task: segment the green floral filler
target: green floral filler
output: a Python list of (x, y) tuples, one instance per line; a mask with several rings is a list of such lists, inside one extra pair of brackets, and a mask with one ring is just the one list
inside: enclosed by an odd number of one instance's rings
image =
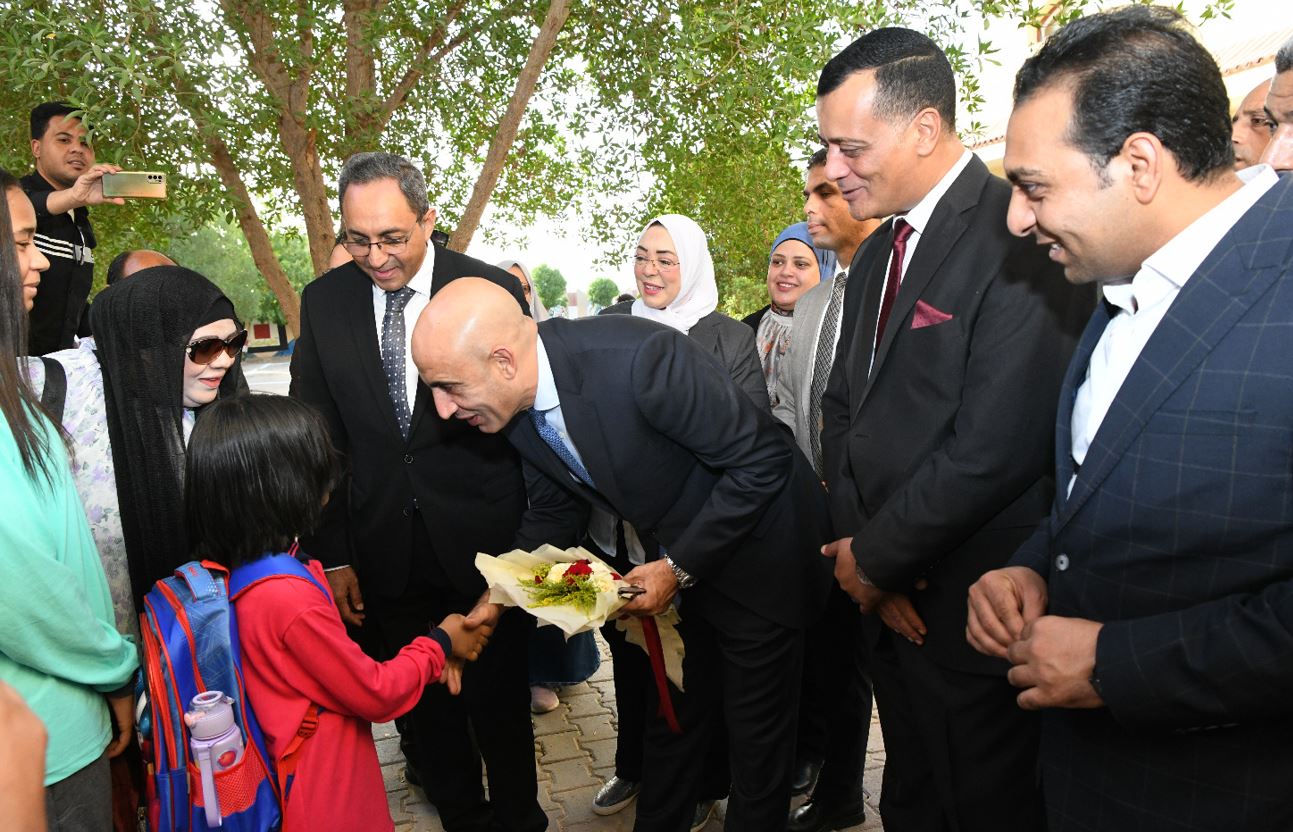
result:
[(545, 565), (536, 570), (533, 578), (529, 581), (521, 580), (521, 584), (526, 587), (534, 606), (572, 606), (586, 613), (591, 613), (597, 604), (598, 590), (592, 579), (592, 573), (587, 560), (583, 560), (572, 563), (558, 580), (547, 580), (553, 565)]

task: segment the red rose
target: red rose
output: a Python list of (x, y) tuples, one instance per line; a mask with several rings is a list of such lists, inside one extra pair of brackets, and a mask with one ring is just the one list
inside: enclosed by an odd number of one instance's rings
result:
[(568, 576), (591, 575), (592, 571), (589, 561), (585, 560), (579, 560), (571, 564), (564, 573)]
[(537, 584), (542, 584), (543, 580), (544, 579), (540, 576), (536, 575), (534, 578), (534, 583)]

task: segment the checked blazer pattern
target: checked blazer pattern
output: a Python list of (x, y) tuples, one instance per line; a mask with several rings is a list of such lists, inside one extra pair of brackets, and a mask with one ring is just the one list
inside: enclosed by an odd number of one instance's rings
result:
[(1095, 670), (1107, 709), (1046, 713), (1042, 750), (1042, 775), (1052, 830), (1285, 830), (1293, 828), (1293, 513), (1293, 181), (1285, 176), (1231, 229), (1183, 288), (1130, 372), (1093, 441), (1068, 497), (1064, 490), (1073, 474), (1070, 429), (1074, 396), (1111, 311), (1106, 304), (1096, 309), (1064, 381), (1056, 423), (1057, 495), (1051, 515), (1014, 557), (1049, 579), (1049, 613), (1102, 621)]

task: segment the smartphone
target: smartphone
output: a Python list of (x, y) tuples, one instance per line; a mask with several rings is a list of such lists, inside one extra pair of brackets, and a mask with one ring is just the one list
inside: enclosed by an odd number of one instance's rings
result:
[(166, 174), (159, 172), (124, 172), (106, 174), (101, 178), (104, 197), (115, 198), (120, 197), (166, 199)]

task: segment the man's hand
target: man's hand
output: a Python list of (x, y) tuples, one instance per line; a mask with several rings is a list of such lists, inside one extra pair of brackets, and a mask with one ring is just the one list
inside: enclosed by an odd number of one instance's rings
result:
[(44, 778), (47, 735), (45, 726), (14, 689), (0, 680), (0, 817), (5, 817), (5, 828), (17, 832), (33, 832), (46, 830)]
[(460, 614), (450, 614), (438, 626), (449, 636), (452, 647), (452, 658), (460, 660), (475, 661), (487, 643), (493, 630), (493, 624), (481, 623), (468, 628), (465, 617)]
[(652, 616), (661, 614), (667, 609), (678, 590), (677, 579), (667, 561), (662, 558), (636, 567), (623, 577), (628, 584), (644, 587), (645, 592), (637, 596), (622, 608), (622, 611), (638, 616)]
[(46, 202), (46, 210), (52, 215), (64, 213), (79, 207), (109, 203), (124, 206), (125, 200), (121, 198), (107, 198), (102, 193), (102, 177), (108, 173), (119, 173), (122, 169), (114, 164), (96, 164), (79, 176), (70, 188), (50, 193)]
[(1090, 682), (1094, 669), (1098, 635), (1103, 625), (1090, 620), (1053, 616), (1043, 616), (1024, 626), (1021, 638), (1010, 646), (1007, 657), (1014, 665), (1007, 677), (1011, 684), (1024, 689), (1017, 698), (1019, 707), (1030, 710), (1053, 707), (1066, 708), (1095, 708), (1103, 706), (1103, 701)]
[(351, 626), (362, 627), (364, 618), (364, 605), (357, 575), (352, 567), (346, 566), (325, 571), (336, 605), (343, 621)]
[(447, 687), (450, 694), (456, 696), (460, 694), (462, 685), (463, 663), (460, 659), (448, 659), (443, 667), (438, 681)]
[(134, 697), (131, 693), (120, 697), (106, 697), (113, 720), (115, 737), (106, 748), (107, 757), (112, 758), (120, 756), (134, 739)]
[(1047, 606), (1047, 586), (1041, 575), (1028, 567), (1007, 567), (986, 573), (970, 587), (968, 602), (967, 639), (976, 650), (989, 656), (1005, 658), (1011, 645), (1021, 637), (1025, 626), (1044, 614)]
[[(900, 593), (885, 593), (877, 606), (876, 611), (884, 623), (897, 633), (916, 645), (923, 645), (923, 639), (927, 632), (925, 625), (908, 596)], [(917, 584), (917, 588), (923, 588), (923, 581)]]
[(504, 608), (501, 604), (490, 603), (489, 598), (490, 593), (487, 589), (464, 619), (464, 627), (468, 630), (473, 630), (480, 627), (488, 627), (491, 632), (497, 626)]
[(822, 547), (821, 552), (823, 556), (834, 559), (834, 575), (840, 587), (860, 608), (863, 613), (871, 613), (876, 611), (885, 594), (881, 589), (862, 581), (851, 548), (853, 537), (848, 537), (837, 540)]

